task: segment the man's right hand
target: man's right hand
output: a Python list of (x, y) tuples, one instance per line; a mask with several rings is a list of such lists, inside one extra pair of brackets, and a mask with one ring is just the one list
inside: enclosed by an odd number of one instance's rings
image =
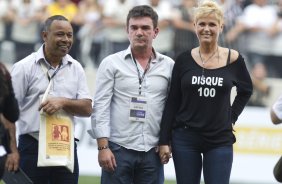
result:
[(114, 154), (113, 155), (112, 151), (109, 148), (100, 150), (99, 149), (98, 160), (100, 167), (101, 167), (105, 170), (110, 172), (114, 172), (114, 171), (117, 166)]

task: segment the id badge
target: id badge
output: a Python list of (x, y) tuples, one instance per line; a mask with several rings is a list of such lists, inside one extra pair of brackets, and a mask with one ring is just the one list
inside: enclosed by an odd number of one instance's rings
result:
[(131, 121), (146, 122), (147, 105), (147, 101), (146, 98), (142, 97), (131, 97), (130, 103), (130, 107), (129, 120)]

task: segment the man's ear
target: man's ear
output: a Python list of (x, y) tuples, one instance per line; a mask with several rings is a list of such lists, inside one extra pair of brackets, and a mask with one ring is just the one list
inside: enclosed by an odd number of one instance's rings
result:
[(159, 28), (158, 27), (154, 29), (154, 33), (155, 31), (153, 38), (155, 39), (157, 36), (159, 32)]
[(41, 37), (44, 42), (45, 42), (47, 36), (47, 32), (46, 31), (42, 31), (41, 33)]

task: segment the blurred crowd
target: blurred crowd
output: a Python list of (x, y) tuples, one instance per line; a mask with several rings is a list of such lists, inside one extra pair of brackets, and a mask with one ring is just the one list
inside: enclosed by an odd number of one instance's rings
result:
[[(40, 34), (44, 20), (51, 15), (62, 14), (70, 20), (74, 29), (74, 36), (75, 40), (70, 55), (79, 61), (84, 66), (90, 62), (93, 66), (97, 68), (102, 58), (110, 54), (127, 48), (129, 44), (125, 28), (125, 21), (127, 13), (134, 5), (147, 4), (153, 7), (157, 12), (159, 16), (159, 21), (160, 33), (154, 41), (153, 45), (156, 50), (175, 59), (179, 53), (193, 48), (198, 45), (193, 25), (193, 7), (197, 6), (198, 0), (0, 0), (0, 49), (3, 42), (8, 41), (13, 43), (15, 50), (15, 62), (23, 58), (28, 54), (36, 49), (42, 42)], [(254, 95), (255, 101), (250, 100), (250, 105), (256, 105), (263, 106), (263, 98), (269, 94), (270, 88), (265, 81), (266, 78), (282, 78), (282, 0), (216, 0), (221, 4), (225, 14), (225, 27), (220, 39), (221, 45), (232, 48), (237, 49), (245, 58), (253, 80), (255, 90)]]

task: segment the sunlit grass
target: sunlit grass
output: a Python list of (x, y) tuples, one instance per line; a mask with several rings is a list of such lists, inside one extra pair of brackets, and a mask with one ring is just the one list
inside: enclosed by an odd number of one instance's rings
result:
[[(79, 184), (100, 184), (100, 177), (96, 176), (80, 176), (79, 180)], [(176, 184), (176, 182), (174, 181), (165, 181), (165, 184)]]

